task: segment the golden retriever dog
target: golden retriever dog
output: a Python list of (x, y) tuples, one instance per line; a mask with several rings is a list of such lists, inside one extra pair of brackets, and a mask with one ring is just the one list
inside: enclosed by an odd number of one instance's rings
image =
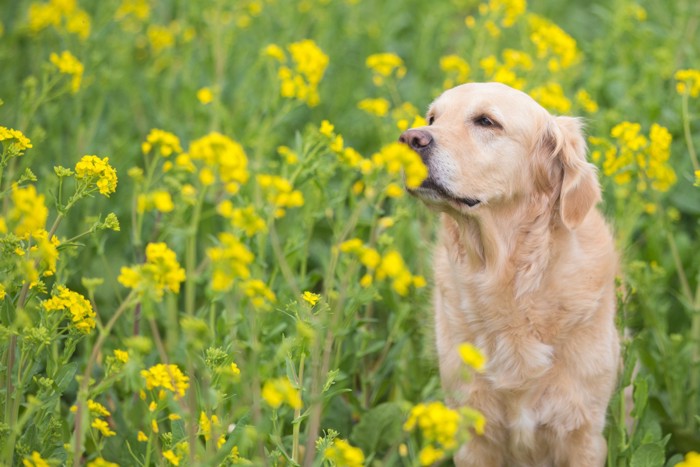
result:
[[(441, 380), (448, 402), (454, 406), (468, 405), (481, 411), (487, 420), (484, 436), (474, 435), (455, 455), (456, 466), (604, 466), (607, 448), (603, 433), (607, 407), (616, 383), (619, 360), (619, 339), (615, 323), (617, 257), (609, 228), (595, 206), (602, 198), (595, 168), (586, 161), (586, 146), (579, 119), (551, 115), (526, 94), (499, 83), (470, 83), (446, 91), (431, 104), (427, 116), (428, 126), (408, 130), (399, 139), (418, 153), (429, 169), (429, 177), (412, 193), (442, 215), (434, 257), (434, 304), (436, 340)], [(467, 378), (457, 348), (466, 341), (479, 347), (489, 360), (483, 371)]]

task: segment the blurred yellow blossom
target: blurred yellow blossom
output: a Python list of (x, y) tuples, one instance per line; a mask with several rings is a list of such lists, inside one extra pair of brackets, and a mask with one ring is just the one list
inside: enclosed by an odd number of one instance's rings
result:
[(233, 285), (236, 278), (246, 279), (251, 275), (248, 267), (254, 258), (249, 249), (232, 234), (227, 232), (223, 232), (218, 235), (220, 245), (206, 249), (206, 253), (212, 264), (211, 289), (217, 292), (228, 291)]
[(486, 361), (485, 357), (479, 349), (473, 345), (467, 342), (465, 342), (459, 345), (458, 350), (460, 356), (463, 362), (472, 368), (478, 371), (483, 371)]
[(50, 464), (46, 460), (42, 458), (39, 452), (33, 451), (31, 455), (23, 460), (23, 467), (50, 467)]
[(241, 288), (250, 301), (254, 308), (260, 310), (266, 310), (270, 308), (271, 304), (276, 301), (276, 297), (273, 291), (262, 281), (258, 279), (251, 279), (253, 280), (248, 280), (242, 283)]
[(357, 105), (359, 109), (364, 111), (372, 115), (375, 115), (381, 117), (385, 116), (388, 112), (390, 107), (389, 101), (383, 98), (367, 98), (360, 101)]
[(261, 187), (266, 199), (275, 209), (275, 217), (281, 217), (285, 215), (285, 209), (303, 206), (304, 202), (303, 194), (298, 190), (294, 190), (290, 182), (286, 179), (277, 175), (259, 174), (257, 178), (258, 185)]
[(294, 409), (300, 409), (302, 406), (302, 400), (299, 392), (285, 376), (278, 378), (266, 381), (263, 386), (261, 396), (266, 403), (273, 408), (278, 409), (284, 402)]
[(467, 82), (470, 71), (470, 68), (467, 62), (460, 56), (452, 54), (441, 57), (439, 63), (440, 69), (448, 76), (443, 83), (443, 88), (447, 89), (463, 83)]
[(460, 421), (460, 416), (458, 412), (445, 406), (442, 402), (437, 401), (428, 403), (420, 403), (413, 407), (406, 422), (403, 427), (405, 431), (413, 431), (416, 427), (420, 429), (424, 441), (428, 444), (434, 444), (443, 449), (451, 450), (456, 448), (459, 442), (458, 437)]
[(686, 94), (692, 97), (698, 97), (700, 94), (700, 70), (694, 69), (683, 69), (676, 72), (674, 76), (677, 82), (676, 87), (677, 92), (682, 95)]
[(296, 99), (306, 103), (310, 107), (316, 106), (320, 101), (318, 87), (324, 75), (330, 59), (318, 46), (313, 40), (307, 39), (290, 44), (287, 48), (291, 58), (291, 64), (282, 48), (274, 44), (268, 45), (263, 51), (263, 55), (270, 57), (279, 62), (278, 75), (280, 82), (280, 93), (283, 98)]
[[(227, 192), (232, 193), (237, 193), (241, 184), (245, 184), (250, 176), (247, 169), (248, 161), (244, 149), (240, 144), (229, 137), (217, 132), (213, 132), (190, 143), (189, 156), (195, 161), (203, 161), (206, 165), (211, 176), (209, 180), (213, 182), (216, 173), (223, 183)], [(203, 181), (205, 185), (210, 184)]]
[(68, 311), (72, 323), (78, 331), (84, 334), (90, 333), (95, 327), (95, 313), (90, 302), (82, 295), (69, 289), (64, 286), (60, 285), (56, 287), (56, 291), (51, 298), (41, 302), (43, 309), (48, 312), (55, 311)]
[(91, 19), (87, 12), (79, 8), (75, 0), (51, 0), (46, 3), (34, 3), (30, 4), (28, 12), (28, 22), (29, 30), (33, 33), (37, 33), (49, 27), (53, 27), (56, 31), (61, 32), (64, 30), (69, 33), (77, 35), (81, 40), (85, 40), (89, 36), (91, 27)]
[(156, 210), (163, 213), (167, 213), (173, 211), (175, 207), (171, 196), (169, 192), (161, 190), (157, 190), (146, 194), (140, 194), (137, 198), (137, 212), (142, 213), (155, 209)]
[(119, 467), (119, 464), (111, 462), (106, 460), (101, 457), (99, 457), (87, 463), (87, 467)]
[(157, 301), (161, 300), (166, 289), (178, 294), (180, 285), (185, 279), (185, 272), (177, 261), (175, 252), (168, 248), (167, 244), (162, 243), (149, 243), (146, 247), (146, 259), (145, 263), (128, 267), (122, 267), (118, 280), (124, 286), (136, 290), (140, 295), (151, 294)]
[(11, 195), (12, 207), (8, 214), (7, 222), (11, 225), (15, 226), (13, 230), (16, 235), (21, 238), (25, 238), (34, 232), (45, 227), (48, 216), (48, 209), (44, 203), (45, 197), (43, 194), (38, 194), (34, 185), (29, 185), (22, 187), (13, 182)]
[(406, 73), (406, 68), (402, 59), (397, 55), (393, 53), (379, 53), (368, 56), (366, 60), (366, 66), (373, 71), (373, 83), (378, 86), (382, 85), (385, 79), (393, 75), (400, 79), (404, 77)]
[(101, 419), (97, 418), (92, 421), (91, 426), (99, 431), (104, 437), (108, 437), (115, 436), (117, 433), (111, 430), (108, 423)]
[(364, 466), (365, 460), (364, 454), (360, 448), (350, 445), (348, 441), (341, 439), (335, 439), (332, 445), (325, 449), (323, 454), (326, 459), (334, 463), (335, 466), (340, 467), (360, 467)]
[(144, 154), (149, 154), (154, 148), (158, 148), (158, 153), (164, 157), (168, 157), (173, 154), (181, 154), (182, 150), (179, 139), (175, 134), (159, 129), (151, 129), (145, 140), (141, 147)]
[(592, 98), (586, 90), (580, 89), (576, 94), (575, 98), (577, 103), (588, 113), (594, 113), (598, 111), (598, 105)]
[(71, 92), (75, 94), (80, 88), (84, 71), (84, 66), (75, 56), (68, 51), (63, 51), (60, 55), (53, 53), (50, 54), (50, 60), (53, 65), (55, 65), (58, 70), (61, 74), (66, 74), (71, 76)]
[(30, 140), (21, 131), (6, 127), (0, 126), (0, 140), (3, 144), (3, 150), (1, 163), (6, 162), (6, 157), (13, 156), (19, 156), (23, 155), (25, 150), (33, 147)]
[(571, 108), (571, 101), (566, 97), (560, 84), (556, 82), (549, 82), (541, 86), (534, 88), (530, 93), (531, 97), (541, 105), (550, 111), (563, 114), (569, 112)]
[(162, 452), (163, 457), (171, 464), (179, 467), (181, 458), (172, 450), (167, 450)]
[(549, 71), (556, 72), (570, 67), (578, 62), (580, 58), (580, 54), (575, 40), (558, 26), (549, 20), (539, 15), (529, 14), (530, 41), (535, 45), (538, 59), (547, 61)]
[(196, 94), (197, 99), (201, 104), (206, 105), (212, 102), (214, 98), (214, 95), (212, 91), (209, 87), (203, 87), (198, 90)]
[(129, 359), (129, 353), (126, 351), (118, 349), (115, 349), (113, 352), (115, 358), (122, 363), (128, 363)]
[(397, 174), (403, 170), (406, 186), (409, 188), (416, 188), (428, 177), (428, 170), (418, 154), (406, 145), (398, 142), (394, 142), (385, 146), (377, 153), (372, 156), (372, 161), (377, 168), (385, 168), (389, 174)]
[(199, 429), (200, 433), (204, 436), (206, 441), (210, 441), (212, 434), (212, 429), (216, 429), (220, 428), (220, 422), (218, 418), (215, 414), (209, 418), (205, 412), (201, 410), (199, 420)]
[(693, 451), (689, 451), (691, 452), (686, 453), (684, 460), (674, 466), (676, 467), (700, 467), (700, 453)]
[(146, 370), (141, 370), (140, 375), (146, 380), (146, 389), (161, 388), (166, 389), (174, 393), (175, 398), (178, 399), (184, 396), (189, 386), (189, 378), (183, 374), (177, 365), (171, 364), (167, 365), (161, 364), (157, 364)]

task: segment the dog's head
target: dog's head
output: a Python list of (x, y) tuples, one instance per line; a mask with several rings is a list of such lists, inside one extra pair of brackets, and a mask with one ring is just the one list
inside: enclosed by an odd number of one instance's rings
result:
[(579, 120), (568, 117), (554, 117), (526, 94), (499, 83), (469, 83), (446, 91), (432, 103), (427, 114), (428, 126), (410, 129), (401, 135), (400, 140), (418, 153), (429, 169), (429, 176), (420, 187), (411, 192), (430, 206), (457, 215), (478, 215), (480, 211), (508, 203), (517, 203), (542, 195), (554, 197), (560, 218), (567, 228), (575, 229), (601, 197), (594, 166), (585, 161), (586, 147)]

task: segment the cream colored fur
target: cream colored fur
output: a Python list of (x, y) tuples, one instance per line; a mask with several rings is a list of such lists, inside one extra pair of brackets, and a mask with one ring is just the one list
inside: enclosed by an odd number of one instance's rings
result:
[[(480, 410), (487, 419), (485, 436), (476, 436), (455, 455), (456, 466), (604, 466), (607, 446), (602, 434), (608, 402), (615, 386), (619, 359), (619, 340), (614, 322), (615, 302), (614, 278), (617, 272), (617, 257), (609, 229), (595, 206), (601, 197), (595, 170), (585, 159), (586, 147), (578, 119), (552, 116), (525, 94), (498, 83), (474, 83), (456, 87), (437, 98), (427, 114), (432, 125), (407, 131), (401, 139), (407, 141), (417, 131), (429, 133), (433, 141), (427, 148), (418, 148), (430, 170), (430, 179), (442, 189), (426, 186), (413, 193), (441, 213), (441, 226), (434, 255), (434, 300), (436, 335), (441, 381), (449, 402), (454, 406), (466, 404)], [(457, 349), (461, 342), (470, 342), (482, 349), (489, 361), (484, 371), (467, 381)], [(474, 207), (467, 206), (460, 198), (479, 200)]]

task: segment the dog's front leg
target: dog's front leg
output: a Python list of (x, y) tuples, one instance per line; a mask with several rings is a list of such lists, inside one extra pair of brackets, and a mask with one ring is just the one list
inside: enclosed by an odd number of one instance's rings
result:
[(557, 443), (557, 447), (555, 455), (556, 461), (555, 465), (565, 467), (601, 467), (605, 465), (607, 453), (607, 444), (605, 439), (600, 432), (589, 425), (585, 425), (564, 435), (562, 442)]
[(500, 451), (500, 448), (484, 436), (475, 436), (458, 450), (454, 457), (454, 462), (456, 467), (501, 467), (505, 466), (504, 459)]

